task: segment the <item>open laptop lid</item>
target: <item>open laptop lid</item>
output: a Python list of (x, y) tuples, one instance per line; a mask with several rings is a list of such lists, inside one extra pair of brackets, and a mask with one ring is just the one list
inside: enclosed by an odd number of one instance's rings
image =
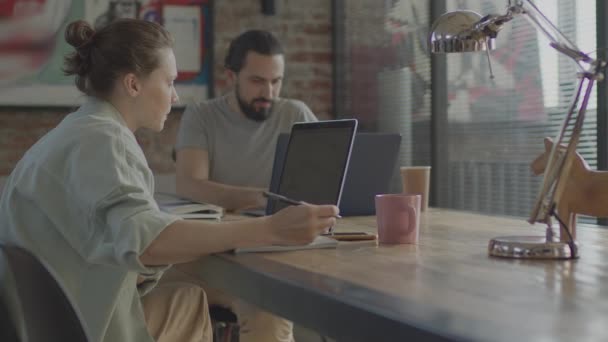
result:
[[(277, 194), (280, 177), (282, 170), (289, 141), (289, 133), (280, 133), (277, 139), (270, 182), (269, 191)], [(263, 216), (268, 214), (269, 207), (268, 204), (265, 208), (253, 209), (248, 209), (241, 212), (242, 214), (250, 216)]]
[[(349, 119), (345, 120), (335, 120), (301, 123), (297, 123), (293, 125), (289, 138), (283, 161), (276, 159), (281, 157), (280, 150), (280, 141), (278, 142), (270, 189), (271, 191), (293, 199), (314, 204), (332, 204), (339, 205), (357, 126), (357, 119)], [(269, 199), (265, 214), (270, 215), (285, 207), (286, 204)], [(280, 166), (280, 171), (274, 169)]]
[(340, 205), (340, 215), (348, 216), (375, 215), (375, 195), (379, 194), (400, 192), (401, 189), (395, 189), (395, 181), (399, 176), (399, 153), (401, 141), (401, 135), (397, 133), (357, 133), (350, 160), (348, 174), (345, 181), (343, 193)]
[(271, 178), (269, 187), (269, 191), (274, 193), (278, 193), (279, 184), (282, 171), (285, 160), (287, 149), (289, 143), (290, 133), (281, 133), (278, 137), (275, 152)]

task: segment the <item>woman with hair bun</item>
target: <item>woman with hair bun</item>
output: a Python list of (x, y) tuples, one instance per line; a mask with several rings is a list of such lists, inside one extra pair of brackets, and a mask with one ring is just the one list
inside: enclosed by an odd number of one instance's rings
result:
[(153, 175), (133, 133), (141, 128), (161, 131), (172, 106), (178, 99), (174, 86), (177, 71), (171, 35), (158, 24), (134, 19), (119, 19), (97, 31), (84, 21), (70, 22), (64, 38), (76, 51), (66, 56), (64, 70), (67, 75), (74, 75), (76, 87), (87, 96), (85, 103), (31, 147), (19, 162), (7, 180), (0, 202), (0, 243), (19, 246), (28, 250), (46, 263), (83, 319), (85, 328), (93, 341), (212, 341), (205, 292), (198, 286), (179, 283), (155, 284), (168, 265), (192, 261), (204, 255), (240, 248), (272, 244), (305, 244), (334, 224), (338, 209), (334, 206), (305, 205), (288, 207), (272, 216), (238, 221), (217, 223), (185, 220), (160, 211), (153, 198), (154, 186)]

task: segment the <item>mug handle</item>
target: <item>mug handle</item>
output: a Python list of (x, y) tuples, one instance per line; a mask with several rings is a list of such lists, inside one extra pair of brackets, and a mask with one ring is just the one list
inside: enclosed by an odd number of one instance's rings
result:
[(408, 226), (408, 230), (412, 230), (410, 229), (415, 228), (416, 222), (416, 210), (413, 206), (409, 205), (407, 205), (408, 218), (409, 224)]

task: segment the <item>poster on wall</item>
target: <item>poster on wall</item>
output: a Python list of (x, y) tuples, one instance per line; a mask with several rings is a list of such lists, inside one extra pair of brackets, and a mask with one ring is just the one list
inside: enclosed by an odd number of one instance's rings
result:
[[(35, 74), (24, 74), (21, 78), (11, 81), (10, 86), (0, 86), (0, 105), (9, 106), (76, 106), (83, 102), (84, 96), (75, 88), (72, 77), (63, 76), (63, 57), (74, 49), (65, 42), (63, 34), (65, 26), (73, 20), (84, 19), (98, 30), (118, 18), (136, 18), (161, 23), (174, 37), (174, 49), (178, 70), (178, 77), (176, 81), (176, 87), (180, 100), (179, 107), (194, 99), (200, 100), (208, 97), (209, 91), (211, 60), (212, 56), (210, 52), (211, 16), (210, 0), (72, 0), (61, 27), (53, 36), (54, 42), (53, 51)], [(44, 3), (45, 0), (36, 0), (37, 3)], [(49, 4), (53, 1), (46, 0)]]

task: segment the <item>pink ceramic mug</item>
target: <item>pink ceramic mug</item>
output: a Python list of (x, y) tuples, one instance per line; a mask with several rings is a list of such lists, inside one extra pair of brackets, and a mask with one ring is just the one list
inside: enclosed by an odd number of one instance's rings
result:
[(421, 208), (421, 194), (382, 194), (375, 196), (375, 202), (378, 231), (378, 242), (388, 244), (402, 244), (406, 243), (413, 244), (418, 244), (420, 210)]

